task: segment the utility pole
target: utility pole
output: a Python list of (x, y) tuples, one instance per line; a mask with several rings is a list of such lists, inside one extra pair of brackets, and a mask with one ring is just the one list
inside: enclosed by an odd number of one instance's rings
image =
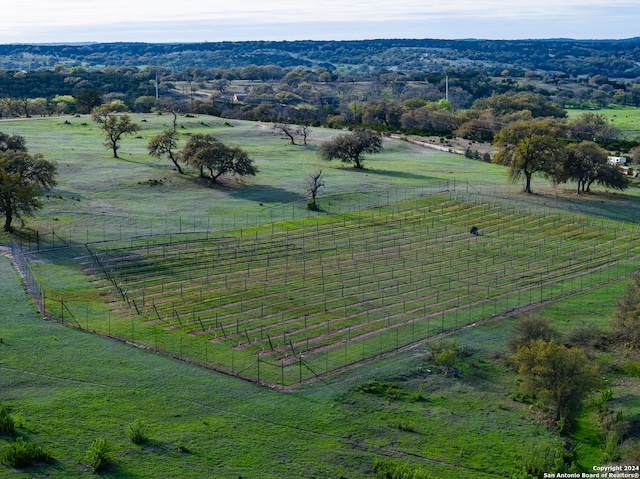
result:
[(446, 75), (445, 80), (445, 100), (448, 101), (449, 101), (449, 86), (448, 75)]

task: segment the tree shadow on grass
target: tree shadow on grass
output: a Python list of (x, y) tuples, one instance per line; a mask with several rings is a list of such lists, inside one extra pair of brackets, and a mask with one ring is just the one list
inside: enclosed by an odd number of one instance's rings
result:
[[(140, 475), (135, 473), (128, 468), (118, 462), (120, 457), (131, 454), (130, 450), (122, 450), (116, 451), (114, 459), (108, 464), (103, 468), (96, 472), (95, 475), (99, 476), (103, 474), (112, 477), (122, 477), (131, 478), (135, 479), (141, 477)], [(89, 473), (89, 469), (85, 466), (80, 469), (82, 469)]]
[(267, 204), (272, 204), (291, 203), (301, 201), (307, 198), (302, 194), (282, 188), (266, 185), (247, 185), (239, 184), (237, 185), (225, 186), (220, 190), (226, 192), (229, 196), (255, 202)]
[(366, 169), (360, 170), (353, 168), (353, 170), (363, 173), (381, 176), (387, 176), (395, 178), (411, 179), (418, 180), (429, 180), (434, 179), (434, 177), (407, 172), (388, 170), (384, 170)]

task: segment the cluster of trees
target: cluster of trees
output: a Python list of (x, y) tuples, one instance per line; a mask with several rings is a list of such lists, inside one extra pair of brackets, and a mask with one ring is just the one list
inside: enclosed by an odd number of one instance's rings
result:
[[(438, 52), (438, 61), (445, 59), (457, 62), (466, 56), (482, 58), (482, 62), (463, 67), (441, 66), (433, 69), (423, 57), (436, 57), (428, 48), (405, 51), (395, 42), (283, 42), (278, 45), (279, 53), (269, 49), (273, 61), (259, 48), (267, 48), (268, 42), (217, 45), (218, 53), (224, 52), (233, 64), (207, 66), (199, 56), (197, 65), (177, 69), (166, 56), (169, 50), (184, 52), (184, 45), (97, 45), (86, 48), (68, 47), (39, 47), (29, 52), (29, 61), (34, 62), (38, 55), (51, 59), (53, 55), (44, 51), (59, 51), (75, 58), (83, 58), (83, 62), (57, 63), (35, 69), (0, 70), (0, 114), (7, 116), (90, 112), (77, 97), (80, 93), (99, 92), (107, 102), (117, 99), (124, 101), (132, 111), (149, 111), (155, 106), (156, 92), (163, 97), (172, 96), (184, 103), (184, 111), (214, 113), (236, 118), (270, 120), (285, 117), (303, 121), (332, 122), (337, 116), (342, 121), (398, 128), (414, 128), (447, 134), (461, 125), (444, 116), (426, 119), (422, 110), (402, 120), (398, 108), (404, 101), (415, 98), (434, 103), (446, 95), (455, 110), (467, 108), (476, 100), (507, 92), (539, 93), (563, 105), (602, 105), (610, 103), (640, 105), (640, 84), (609, 78), (610, 72), (573, 76), (558, 70), (547, 73), (515, 67), (513, 56), (508, 63), (491, 66), (486, 58), (502, 54), (498, 50), (476, 52), (466, 43), (464, 52), (451, 53), (462, 45), (447, 41)], [(246, 98), (241, 105), (233, 104), (229, 84), (235, 80), (253, 81), (257, 84), (245, 87)], [(111, 58), (116, 50), (126, 56), (142, 51), (130, 65), (124, 66), (121, 58)], [(216, 44), (190, 46), (190, 54), (213, 52)], [(205, 89), (214, 92), (210, 101), (199, 100), (194, 92)], [(91, 69), (84, 67), (102, 56), (109, 66)], [(308, 118), (295, 118), (295, 112), (301, 104), (314, 107), (302, 115)], [(135, 67), (154, 51), (158, 56), (149, 58), (149, 67)], [(382, 105), (374, 103), (392, 97), (396, 105)], [(358, 68), (339, 68), (345, 62), (351, 66), (357, 57)], [(360, 51), (356, 57), (345, 57), (346, 51)], [(356, 107), (370, 102), (365, 112)], [(288, 49), (296, 54), (295, 59), (284, 53)], [(260, 62), (250, 63), (253, 55), (259, 56)], [(406, 65), (402, 65), (402, 58), (414, 58)], [(535, 42), (527, 49), (541, 47)], [(286, 55), (292, 61), (279, 61)], [(545, 49), (556, 45), (543, 43)], [(233, 51), (243, 51), (234, 58)], [(519, 82), (514, 77), (532, 81)]]
[[(195, 134), (191, 136), (182, 150), (178, 150), (178, 135), (175, 120), (173, 129), (165, 130), (151, 139), (147, 145), (147, 149), (150, 156), (157, 158), (167, 157), (173, 164), (181, 175), (185, 172), (179, 163), (184, 163), (199, 171), (200, 177), (207, 177), (214, 182), (221, 176), (227, 174), (232, 174), (240, 176), (255, 175), (258, 171), (247, 152), (238, 147), (231, 147), (219, 142), (213, 135)], [(104, 146), (112, 150), (113, 158), (117, 158), (121, 140), (126, 136), (140, 131), (141, 127), (131, 119), (127, 112), (128, 108), (123, 102), (116, 101), (93, 108), (92, 119), (99, 124), (105, 139)]]
[(199, 172), (200, 177), (209, 178), (213, 183), (220, 177), (227, 174), (231, 174), (239, 176), (255, 176), (258, 170), (246, 151), (239, 147), (228, 146), (217, 140), (214, 136), (207, 134), (195, 134), (190, 136), (185, 146), (181, 151), (177, 149), (178, 132), (170, 129), (162, 132), (151, 139), (148, 144), (148, 151), (151, 156), (158, 158), (166, 157), (170, 159), (180, 174), (185, 173), (179, 163), (183, 162)]
[(500, 148), (491, 161), (508, 167), (509, 178), (514, 182), (524, 178), (525, 182), (524, 191), (532, 194), (531, 181), (534, 174), (542, 174), (558, 183), (574, 181), (578, 184), (578, 193), (588, 192), (591, 184), (595, 182), (606, 187), (622, 190), (629, 186), (629, 180), (625, 173), (615, 165), (608, 164), (607, 159), (609, 152), (591, 141), (584, 141), (569, 144), (568, 127), (566, 123), (553, 118), (541, 118), (528, 120), (519, 120), (505, 127), (495, 136), (494, 144)]
[[(586, 398), (590, 398), (589, 404), (596, 412), (593, 417), (602, 437), (603, 462), (615, 461), (621, 458), (620, 446), (629, 435), (631, 424), (622, 414), (611, 409), (607, 403), (613, 398), (614, 392), (606, 387), (593, 351), (607, 349), (614, 345), (632, 351), (640, 348), (640, 275), (635, 275), (616, 302), (610, 332), (600, 331), (594, 324), (586, 323), (562, 335), (550, 319), (536, 315), (524, 317), (515, 324), (514, 333), (507, 345), (511, 352), (507, 360), (518, 372), (514, 398), (537, 406), (562, 433), (571, 428), (573, 418), (584, 411)], [(626, 361), (621, 365), (629, 374), (638, 375), (637, 363)], [(592, 394), (599, 389), (599, 395)]]
[(15, 70), (53, 69), (59, 64), (97, 68), (106, 65), (130, 67), (142, 64), (157, 65), (180, 71), (198, 68), (211, 69), (227, 69), (242, 68), (252, 64), (261, 65), (274, 64), (282, 67), (309, 66), (316, 64), (339, 66), (346, 70), (351, 66), (353, 70), (386, 68), (401, 71), (424, 70), (441, 72), (464, 62), (487, 70), (493, 76), (497, 76), (506, 68), (511, 69), (514, 76), (524, 76), (532, 71), (537, 75), (553, 75), (559, 72), (569, 76), (609, 75), (613, 78), (635, 78), (640, 76), (638, 39), (607, 41), (547, 40), (514, 40), (504, 41), (482, 40), (396, 39), (379, 39), (358, 41), (271, 41), (215, 42), (180, 44), (122, 43), (79, 45), (0, 45), (0, 68)]

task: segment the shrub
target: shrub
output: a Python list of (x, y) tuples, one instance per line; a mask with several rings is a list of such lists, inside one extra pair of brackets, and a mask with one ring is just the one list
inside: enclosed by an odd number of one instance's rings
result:
[(113, 459), (112, 447), (106, 438), (97, 438), (89, 446), (84, 456), (84, 463), (88, 466), (92, 473), (102, 469), (108, 465)]
[(14, 443), (7, 446), (0, 451), (0, 462), (11, 467), (20, 468), (28, 467), (38, 462), (51, 462), (52, 456), (48, 448), (36, 445), (31, 441), (18, 437)]
[(15, 428), (15, 421), (13, 417), (9, 412), (8, 408), (5, 406), (0, 406), (0, 433), (14, 434)]
[(144, 422), (139, 419), (137, 419), (131, 423), (127, 425), (125, 430), (127, 435), (131, 441), (135, 444), (139, 444), (143, 443), (148, 439), (147, 434), (147, 426)]
[(626, 361), (622, 364), (622, 365), (626, 373), (630, 375), (631, 376), (640, 377), (640, 362), (634, 362), (630, 360)]
[(553, 473), (570, 471), (573, 457), (571, 452), (565, 450), (560, 446), (544, 443), (536, 443), (525, 449), (519, 465), (523, 474), (519, 477), (541, 477), (546, 472)]
[(544, 318), (539, 316), (527, 316), (518, 321), (514, 327), (514, 331), (516, 335), (508, 340), (508, 347), (515, 352), (520, 346), (528, 346), (534, 340), (541, 339), (548, 342), (552, 339), (559, 339), (560, 334), (556, 327), (551, 322), (548, 318)]
[(375, 458), (373, 464), (372, 471), (376, 474), (375, 477), (382, 479), (430, 479), (432, 476), (424, 469), (406, 462), (398, 460)]
[(185, 453), (189, 452), (189, 448), (188, 444), (183, 441), (177, 441), (176, 443), (175, 441), (174, 447), (178, 452)]
[(357, 386), (357, 390), (364, 393), (380, 396), (393, 397), (397, 397), (401, 394), (398, 388), (395, 384), (381, 382), (374, 380), (370, 380), (366, 383)]
[(441, 341), (430, 344), (430, 359), (435, 365), (449, 367), (453, 367), (466, 353), (465, 347), (457, 347), (455, 340), (450, 343), (448, 343)]
[(570, 344), (584, 348), (594, 347), (592, 348), (601, 348), (603, 345), (603, 337), (602, 332), (598, 329), (596, 325), (590, 322), (588, 322), (583, 325), (572, 329), (567, 335), (567, 342)]

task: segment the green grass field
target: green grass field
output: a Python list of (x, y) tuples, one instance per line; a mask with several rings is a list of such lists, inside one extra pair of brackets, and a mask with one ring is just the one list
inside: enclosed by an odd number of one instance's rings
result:
[(631, 188), (623, 194), (599, 191), (598, 195), (574, 195), (572, 185), (553, 186), (542, 178), (534, 178), (533, 187), (538, 195), (521, 195), (522, 185), (507, 183), (504, 167), (466, 159), (462, 156), (425, 148), (397, 140), (386, 140), (383, 153), (371, 156), (365, 163), (367, 170), (359, 171), (335, 162), (325, 163), (315, 154), (320, 142), (338, 133), (327, 129), (313, 129), (307, 146), (288, 144), (288, 140), (276, 134), (270, 124), (233, 121), (227, 126), (223, 120), (211, 117), (179, 118), (180, 147), (192, 133), (210, 133), (231, 145), (242, 145), (250, 154), (260, 171), (256, 177), (229, 178), (214, 186), (202, 182), (192, 173), (178, 175), (170, 161), (149, 157), (146, 148), (149, 139), (172, 124), (170, 116), (136, 115), (136, 119), (143, 128), (137, 138), (127, 137), (122, 143), (119, 160), (111, 158), (109, 150), (103, 147), (98, 126), (87, 117), (0, 121), (0, 131), (24, 135), (31, 152), (39, 152), (58, 163), (58, 186), (46, 195), (44, 208), (26, 224), (31, 232), (39, 231), (43, 242), (66, 242), (75, 244), (142, 235), (193, 231), (222, 230), (311, 216), (305, 208), (304, 183), (308, 174), (321, 168), (326, 172), (326, 188), (321, 191), (320, 203), (325, 212), (338, 213), (400, 201), (427, 192), (450, 190), (502, 198), (512, 202), (534, 202), (542, 207), (555, 207), (635, 221), (640, 215), (638, 188)]
[(365, 163), (369, 170), (361, 171), (335, 163), (322, 162), (316, 154), (319, 142), (338, 133), (327, 129), (313, 129), (308, 146), (292, 145), (275, 133), (270, 124), (231, 121), (229, 127), (220, 119), (205, 117), (180, 119), (181, 146), (192, 133), (209, 133), (232, 145), (240, 145), (250, 153), (260, 171), (258, 176), (224, 180), (219, 186), (203, 183), (192, 173), (182, 176), (173, 171), (171, 161), (151, 158), (146, 151), (147, 140), (171, 124), (168, 116), (136, 116), (143, 128), (138, 137), (123, 140), (119, 160), (113, 159), (103, 146), (97, 125), (88, 118), (52, 119), (0, 122), (0, 130), (24, 135), (32, 152), (43, 152), (48, 159), (57, 161), (59, 169), (59, 185), (47, 197), (45, 207), (37, 218), (29, 220), (29, 227), (50, 233), (53, 229), (62, 238), (80, 241), (118, 238), (123, 231), (126, 235), (159, 232), (178, 232), (181, 228), (224, 229), (243, 224), (260, 224), (292, 215), (299, 217), (305, 216), (304, 183), (308, 174), (321, 168), (326, 172), (326, 188), (322, 190), (321, 199), (339, 195), (343, 197), (342, 205), (320, 202), (326, 208), (356, 209), (366, 203), (367, 193), (406, 187), (440, 187), (455, 176), (460, 181), (492, 182), (498, 184), (503, 178), (503, 168), (466, 160), (461, 157), (433, 150), (426, 150), (400, 141), (386, 141), (384, 153), (373, 156)]
[[(636, 270), (640, 251), (636, 226), (588, 216), (544, 213), (533, 215), (493, 204), (457, 200), (451, 194), (431, 196), (389, 207), (280, 223), (266, 227), (234, 229), (221, 236), (188, 235), (155, 236), (147, 239), (102, 243), (62, 253), (76, 258), (75, 275), (73, 262), (62, 263), (71, 269), (67, 275), (50, 266), (60, 258), (60, 251), (51, 250), (32, 255), (34, 270), (46, 292), (48, 316), (234, 374), (275, 385), (286, 386), (322, 376), (340, 368), (385, 354), (417, 341), (497, 315), (610, 281)], [(480, 236), (469, 234), (470, 225), (480, 225)], [(81, 270), (100, 279), (97, 283), (77, 273)]]
[[(202, 117), (180, 119), (182, 133), (212, 132), (222, 140), (248, 149), (262, 172), (257, 176), (211, 187), (190, 174), (180, 177), (167, 162), (146, 156), (146, 141), (169, 124), (169, 117), (141, 116), (143, 137), (125, 140), (118, 161), (101, 147), (97, 127), (85, 118), (0, 122), (0, 130), (25, 135), (32, 150), (59, 162), (60, 176), (43, 209), (18, 236), (45, 291), (51, 316), (75, 327), (41, 320), (6, 258), (0, 256), (0, 400), (19, 420), (18, 434), (51, 448), (56, 462), (18, 471), (0, 465), (0, 477), (88, 477), (80, 458), (93, 439), (106, 436), (115, 448), (114, 464), (100, 474), (107, 477), (367, 478), (376, 458), (398, 459), (427, 469), (434, 478), (512, 477), (538, 448), (563, 449), (563, 441), (530, 406), (513, 400), (515, 375), (505, 358), (506, 344), (520, 308), (544, 300), (537, 312), (553, 319), (565, 334), (588, 321), (607, 331), (614, 302), (627, 280), (617, 280), (635, 269), (638, 203), (636, 190), (614, 195), (605, 192), (579, 197), (536, 178), (536, 195), (520, 195), (518, 185), (508, 185), (503, 168), (396, 141), (385, 141), (385, 152), (370, 159), (364, 172), (320, 162), (314, 152), (319, 141), (337, 132), (315, 129), (310, 147), (290, 146), (266, 125)], [(593, 350), (614, 393), (612, 407), (633, 422), (640, 418), (639, 383), (622, 372), (623, 353)], [(593, 428), (593, 409), (589, 405), (572, 434), (573, 440), (594, 443), (577, 449), (575, 459), (583, 469), (600, 464), (602, 439)], [(454, 341), (468, 351), (456, 366), (463, 374), (455, 379), (428, 360), (428, 351), (441, 340)], [(327, 171), (327, 192), (319, 199), (325, 211), (312, 215), (304, 209), (302, 185), (306, 174), (321, 167)], [(125, 426), (138, 418), (149, 424), (149, 442), (134, 446), (126, 437)], [(283, 391), (235, 378), (209, 367), (279, 386), (314, 380)], [(407, 344), (413, 346), (376, 360), (361, 361)], [(481, 227), (481, 236), (469, 236), (470, 224)], [(0, 434), (0, 448), (14, 439)], [(638, 445), (634, 435), (625, 447)]]
[[(97, 437), (107, 437), (115, 447), (114, 465), (101, 474), (106, 477), (371, 477), (370, 468), (375, 457), (394, 458), (423, 465), (437, 478), (472, 478), (509, 477), (534, 445), (559, 446), (558, 438), (525, 406), (509, 399), (514, 374), (495, 355), (505, 353), (505, 344), (515, 317), (457, 332), (450, 337), (472, 354), (458, 366), (464, 373), (460, 379), (444, 376), (425, 359), (426, 345), (377, 361), (287, 393), (275, 391), (75, 329), (38, 319), (7, 260), (0, 258), (2, 298), (6, 307), (0, 311), (3, 341), (0, 358), (0, 401), (20, 418), (19, 434), (52, 448), (56, 462), (19, 472), (0, 467), (0, 477), (86, 477), (79, 460), (90, 442)], [(606, 317), (611, 313), (611, 296), (621, 289), (620, 283), (615, 283), (547, 305), (540, 313), (554, 317), (564, 331), (588, 319), (606, 327)], [(613, 373), (609, 383), (616, 393), (615, 407), (631, 418), (640, 414), (637, 396), (621, 392), (630, 390), (629, 379)], [(123, 432), (126, 424), (140, 418), (149, 425), (150, 441), (137, 447), (130, 443)], [(392, 397), (364, 394), (356, 386), (372, 381), (395, 385), (399, 392)], [(176, 442), (187, 444), (188, 453), (176, 451)], [(0, 435), (0, 447), (12, 439)]]
[[(612, 105), (593, 112), (604, 114), (609, 120), (611, 125), (620, 129), (625, 137), (629, 139), (638, 139), (640, 136), (640, 108), (619, 106)], [(567, 110), (569, 119), (572, 119), (590, 110), (571, 109)]]

